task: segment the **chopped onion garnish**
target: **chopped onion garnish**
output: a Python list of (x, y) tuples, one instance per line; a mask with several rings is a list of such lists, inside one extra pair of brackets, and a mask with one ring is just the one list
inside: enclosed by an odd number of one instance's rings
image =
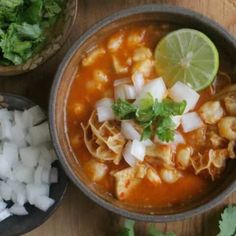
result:
[(135, 99), (136, 97), (136, 91), (134, 86), (130, 85), (122, 85), (124, 86), (125, 94), (125, 99), (129, 100), (131, 99)]
[(130, 140), (126, 145), (123, 152), (123, 156), (126, 162), (132, 167), (136, 165), (138, 161), (139, 160), (135, 158), (131, 153), (132, 146), (132, 142)]
[(175, 125), (175, 129), (177, 129), (181, 123), (182, 116), (180, 115), (175, 115), (177, 116), (172, 116), (171, 118)]
[(203, 123), (199, 115), (195, 112), (190, 112), (192, 113), (187, 113), (182, 116), (182, 126), (185, 133), (192, 131), (199, 128), (203, 126)]
[(144, 78), (142, 73), (137, 73), (139, 72), (135, 73), (132, 75), (132, 81), (134, 85), (137, 95), (138, 94), (140, 93), (144, 85)]
[(126, 139), (134, 140), (137, 139), (135, 140), (140, 140), (141, 136), (130, 121), (124, 120), (122, 121), (121, 122), (121, 131), (123, 135)]
[(113, 85), (114, 87), (124, 84), (128, 84), (132, 81), (128, 78), (122, 78), (124, 79), (119, 79), (114, 81)]
[(98, 108), (97, 106), (97, 110), (98, 120), (100, 122), (102, 122), (110, 120), (114, 120), (115, 118), (115, 116), (111, 107), (99, 106)]
[(146, 148), (144, 144), (140, 141), (136, 140), (133, 140), (131, 147), (131, 153), (134, 157), (140, 161), (143, 161), (145, 156)]
[(35, 199), (34, 205), (38, 208), (42, 210), (42, 211), (46, 211), (54, 204), (55, 200), (46, 196), (37, 196)]
[[(45, 115), (38, 105), (22, 112), (23, 111), (9, 111), (6, 109), (0, 109), (0, 185), (0, 222), (13, 214), (18, 215), (24, 215), (29, 214), (24, 207), (24, 204), (28, 202), (45, 211), (55, 202), (49, 198), (49, 188), (51, 183), (58, 183), (58, 173), (57, 168), (51, 166), (56, 159), (55, 153), (52, 148), (50, 138), (48, 122), (40, 123), (45, 120)], [(108, 105), (111, 107), (113, 100), (109, 99), (101, 101), (102, 106)], [(14, 203), (8, 210), (6, 201), (11, 201)]]
[(104, 98), (99, 101), (98, 101), (96, 105), (98, 118), (99, 122), (102, 122), (110, 120), (114, 120), (115, 118), (115, 116), (112, 109), (113, 100), (109, 98)]
[(11, 216), (11, 214), (8, 209), (4, 209), (4, 210), (0, 212), (0, 222)]
[(144, 98), (145, 98), (148, 93), (150, 93), (153, 97), (153, 98), (158, 100), (160, 102), (166, 97), (167, 93), (167, 91), (166, 86), (162, 78), (160, 77), (161, 78), (154, 79), (144, 85), (144, 86), (140, 93), (135, 102), (135, 104), (139, 104), (139, 101)]
[(115, 100), (120, 99), (121, 99), (125, 100), (126, 98), (126, 92), (123, 84), (119, 85), (114, 88), (114, 94)]
[(9, 212), (15, 215), (19, 215), (20, 216), (24, 215), (28, 215), (28, 213), (24, 206), (18, 205), (19, 204), (14, 204), (10, 209), (9, 207)]
[(194, 90), (183, 83), (179, 81), (175, 83), (173, 87), (169, 89), (169, 95), (173, 100), (177, 102), (182, 102), (184, 99), (187, 103), (185, 110), (185, 113), (193, 109), (196, 105), (199, 99), (200, 95), (195, 91)]

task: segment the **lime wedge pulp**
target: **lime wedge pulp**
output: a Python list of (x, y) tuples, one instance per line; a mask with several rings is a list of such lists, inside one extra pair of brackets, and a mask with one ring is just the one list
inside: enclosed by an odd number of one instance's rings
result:
[(197, 91), (201, 90), (205, 88), (211, 84), (215, 77), (218, 70), (219, 64), (219, 55), (217, 49), (214, 44), (206, 35), (199, 31), (187, 28), (174, 31), (166, 35), (158, 44), (155, 50), (155, 63), (156, 69), (159, 75), (163, 77), (164, 80), (168, 86), (172, 86), (176, 81), (180, 81), (188, 85)]

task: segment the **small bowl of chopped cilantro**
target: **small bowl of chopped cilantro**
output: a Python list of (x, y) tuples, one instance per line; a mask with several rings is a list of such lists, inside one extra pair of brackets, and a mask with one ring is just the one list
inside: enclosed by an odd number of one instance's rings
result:
[(35, 68), (44, 62), (56, 52), (60, 49), (68, 35), (73, 25), (77, 11), (77, 0), (0, 0), (0, 75), (11, 75), (22, 74)]

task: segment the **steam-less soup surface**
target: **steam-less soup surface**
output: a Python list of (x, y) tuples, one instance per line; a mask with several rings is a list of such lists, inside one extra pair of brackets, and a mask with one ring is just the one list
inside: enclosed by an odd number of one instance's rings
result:
[[(86, 53), (78, 67), (78, 73), (71, 86), (67, 102), (67, 111), (66, 121), (68, 132), (68, 140), (72, 148), (78, 167), (82, 166), (83, 170), (92, 183), (98, 188), (118, 199), (133, 205), (152, 206), (169, 206), (175, 204), (185, 204), (208, 193), (214, 187), (213, 182), (220, 178), (229, 160), (235, 158), (236, 120), (236, 105), (235, 86), (231, 84), (230, 71), (222, 67), (222, 61), (215, 80), (207, 87), (198, 91), (185, 80), (171, 82), (166, 80), (159, 60), (164, 59), (158, 53), (156, 46), (165, 35), (175, 29), (171, 26), (148, 23), (141, 25), (134, 25), (122, 28), (107, 37)], [(199, 75), (203, 77), (202, 73), (199, 69)], [(188, 54), (187, 59), (193, 54)], [(207, 60), (204, 65), (208, 64)]]

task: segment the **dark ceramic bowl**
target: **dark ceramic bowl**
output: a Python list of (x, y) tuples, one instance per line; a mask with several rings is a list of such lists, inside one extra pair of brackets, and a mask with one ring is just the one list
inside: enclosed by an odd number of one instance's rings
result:
[[(1, 222), (0, 223), (0, 236), (16, 236), (24, 234), (30, 231), (39, 226), (49, 218), (53, 213), (59, 205), (66, 191), (68, 183), (68, 179), (61, 167), (60, 163), (57, 160), (53, 165), (58, 168), (59, 178), (58, 183), (50, 185), (50, 197), (56, 201), (51, 208), (50, 207), (46, 213), (29, 204), (24, 205), (29, 213), (29, 214), (25, 216), (12, 216)], [(22, 110), (27, 109), (35, 105), (33, 102), (23, 97), (11, 94), (4, 93), (0, 93), (0, 107), (6, 107), (10, 110)]]
[(8, 76), (21, 74), (25, 73), (34, 69), (45, 62), (51, 57), (63, 46), (65, 41), (68, 37), (69, 33), (70, 33), (75, 21), (77, 14), (78, 0), (65, 0), (65, 6), (57, 20), (55, 24), (50, 27), (45, 33), (47, 39), (41, 50), (30, 58), (30, 59), (23, 64), (19, 65), (1, 66), (0, 64), (0, 76)]
[(50, 118), (50, 127), (54, 145), (60, 160), (66, 172), (71, 179), (87, 196), (100, 205), (107, 209), (123, 216), (137, 220), (148, 221), (163, 222), (179, 220), (201, 213), (210, 209), (220, 202), (236, 189), (236, 163), (232, 161), (227, 167), (221, 179), (209, 193), (199, 199), (184, 205), (176, 205), (169, 207), (157, 208), (133, 207), (104, 194), (92, 185), (88, 180), (81, 169), (76, 171), (73, 167), (78, 165), (72, 157), (73, 155), (67, 137), (66, 128), (65, 124), (66, 120), (65, 109), (68, 95), (70, 91), (70, 86), (76, 73), (83, 54), (96, 43), (122, 26), (130, 24), (148, 21), (157, 22), (161, 24), (173, 24), (179, 28), (187, 27), (196, 29), (202, 31), (211, 38), (216, 45), (218, 49), (226, 55), (226, 59), (233, 68), (236, 64), (236, 40), (223, 28), (209, 19), (199, 14), (186, 9), (172, 6), (162, 5), (146, 5), (124, 10), (108, 17), (96, 24), (78, 39), (65, 56), (57, 71), (51, 93), (49, 114)]

